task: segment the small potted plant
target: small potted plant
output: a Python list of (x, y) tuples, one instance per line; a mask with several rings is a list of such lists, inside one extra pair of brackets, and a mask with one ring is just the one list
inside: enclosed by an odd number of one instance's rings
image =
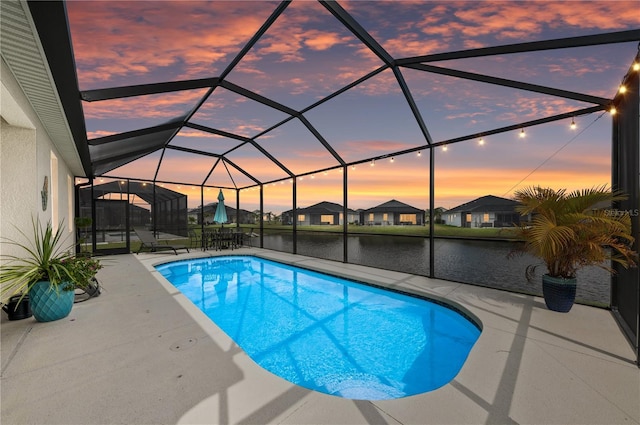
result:
[(31, 309), (36, 320), (43, 322), (57, 320), (65, 317), (70, 313), (74, 300), (74, 287), (85, 285), (87, 276), (91, 277), (96, 274), (93, 270), (87, 271), (80, 270), (85, 261), (91, 262), (95, 272), (100, 266), (93, 263), (91, 258), (75, 257), (71, 250), (62, 247), (63, 224), (54, 232), (50, 222), (43, 228), (38, 219), (33, 219), (33, 235), (32, 239), (20, 230), (18, 231), (30, 242), (24, 243), (10, 239), (4, 238), (0, 242), (20, 248), (24, 251), (22, 255), (0, 255), (0, 275), (1, 297), (3, 301), (11, 296), (20, 295), (20, 301), (28, 294)]
[(84, 252), (74, 257), (70, 257), (62, 260), (66, 267), (67, 278), (69, 282), (74, 282), (74, 287), (84, 290), (91, 298), (100, 294), (99, 286), (95, 277), (97, 273), (102, 267), (100, 261), (85, 254)]
[[(576, 273), (580, 268), (588, 266), (597, 266), (614, 273), (609, 261), (617, 262), (626, 268), (635, 265), (637, 254), (631, 247), (634, 241), (631, 232), (631, 222), (628, 214), (612, 214), (610, 209), (602, 208), (606, 205), (610, 207), (612, 202), (627, 199), (624, 194), (601, 186), (568, 193), (563, 189), (557, 191), (550, 188), (531, 187), (515, 192), (515, 198), (519, 203), (515, 210), (523, 216), (532, 216), (531, 221), (522, 223), (518, 230), (518, 236), (526, 242), (523, 247), (511, 254), (526, 252), (542, 260), (548, 272), (542, 277), (544, 299), (548, 308), (553, 311), (568, 312), (574, 304), (577, 284)], [(527, 279), (532, 280), (538, 265), (529, 265), (526, 270)]]

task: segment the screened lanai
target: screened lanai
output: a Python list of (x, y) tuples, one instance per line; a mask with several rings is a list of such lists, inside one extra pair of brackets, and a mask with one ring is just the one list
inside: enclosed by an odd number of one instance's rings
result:
[[(256, 211), (260, 247), (386, 268), (474, 284), (502, 287), (498, 281), (516, 278), (478, 280), (490, 270), (482, 253), (472, 258), (436, 227), (436, 214), (489, 194), (508, 199), (517, 188), (536, 185), (574, 189), (605, 184), (629, 192), (629, 200), (615, 208), (635, 212), (640, 204), (638, 133), (638, 49), (640, 21), (635, 2), (502, 2), (335, 2), (331, 1), (257, 2), (53, 2), (28, 3), (86, 173), (77, 180), (84, 187), (98, 187), (100, 178), (166, 188), (186, 196), (188, 209), (204, 211), (222, 189), (227, 203), (239, 210)], [(409, 226), (366, 226), (343, 219), (340, 225), (321, 229), (278, 223), (273, 217), (323, 202), (339, 203), (346, 218), (350, 211), (367, 210), (392, 200), (426, 211), (427, 223), (416, 229)], [(580, 293), (581, 301), (613, 307), (619, 314), (638, 348), (638, 269), (621, 272), (613, 279), (597, 273), (589, 278), (604, 285), (595, 293)], [(485, 237), (476, 233), (464, 238), (505, 262), (505, 246), (483, 245)], [(395, 253), (387, 263), (372, 254), (377, 249)], [(507, 266), (513, 273), (524, 266), (512, 260)], [(635, 235), (640, 235), (638, 215), (632, 217)], [(157, 231), (161, 219), (152, 213), (151, 224)], [(521, 291), (537, 292), (536, 288), (518, 287)]]

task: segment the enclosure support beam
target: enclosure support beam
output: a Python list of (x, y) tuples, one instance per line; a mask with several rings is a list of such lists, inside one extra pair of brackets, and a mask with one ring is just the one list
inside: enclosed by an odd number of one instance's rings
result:
[[(612, 117), (612, 188), (623, 191), (628, 196), (627, 200), (614, 203), (613, 210), (615, 214), (627, 214), (631, 220), (631, 227), (632, 235), (635, 239), (633, 249), (637, 252), (640, 245), (640, 181), (640, 72), (630, 69), (623, 82), (627, 92), (619, 95), (613, 100), (620, 112)], [(616, 272), (611, 279), (611, 308), (614, 316), (629, 339), (635, 351), (637, 364), (640, 368), (640, 272), (638, 267), (626, 269), (614, 262), (612, 266)], [(640, 51), (635, 59), (636, 64), (640, 59)]]
[(292, 248), (293, 254), (297, 254), (297, 221), (298, 217), (297, 212), (297, 176), (293, 176), (292, 193), (292, 215), (293, 213), (292, 221), (293, 229), (292, 240), (293, 246)]
[(348, 179), (347, 177), (348, 167), (344, 166), (343, 169), (343, 262), (348, 264)]
[(435, 172), (434, 168), (435, 162), (435, 151), (432, 147), (429, 151), (429, 159), (430, 163), (429, 168), (429, 236), (429, 278), (435, 278), (434, 268), (435, 262), (435, 251), (434, 234), (435, 230), (434, 220), (435, 198), (435, 178), (434, 176)]
[(200, 192), (201, 197), (200, 210), (200, 218), (201, 236), (200, 241), (201, 239), (201, 248), (205, 248), (204, 234), (205, 236), (204, 225), (204, 187), (202, 184), (200, 187), (201, 191)]
[(260, 200), (259, 198), (260, 206), (260, 213), (259, 222), (260, 232), (259, 244), (260, 248), (263, 248), (264, 236), (264, 224), (263, 220), (264, 214), (264, 203), (263, 184), (260, 184)]

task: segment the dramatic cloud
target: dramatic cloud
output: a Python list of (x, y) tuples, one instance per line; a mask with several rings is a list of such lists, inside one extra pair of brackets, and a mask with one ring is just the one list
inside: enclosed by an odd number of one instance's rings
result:
[[(67, 3), (80, 84), (82, 90), (220, 76), (280, 2), (72, 1)], [(569, 111), (588, 105), (569, 100), (399, 67), (400, 75), (389, 69), (304, 115), (346, 160), (357, 160), (426, 144), (408, 100), (414, 101), (433, 138), (441, 140)], [(393, 58), (399, 58), (480, 47), (640, 28), (640, 16), (636, 1), (465, 1), (340, 1), (343, 6)], [(227, 80), (298, 111), (383, 65), (384, 61), (347, 29), (318, 2), (300, 1), (293, 2), (227, 76)], [(532, 127), (526, 143), (498, 145), (491, 139), (480, 153), (470, 144), (457, 144), (444, 158), (438, 149), (435, 198), (439, 206), (451, 207), (481, 195), (509, 196), (511, 186), (529, 183), (556, 186), (561, 183), (575, 188), (608, 182), (607, 152), (600, 149), (609, 139), (590, 128), (579, 150), (565, 151), (527, 177), (531, 171), (571, 137), (558, 127), (555, 134), (534, 138), (544, 132)], [(447, 61), (436, 65), (611, 98), (638, 47), (628, 44)], [(156, 125), (183, 116), (204, 97), (205, 89), (83, 104), (90, 138)], [(368, 207), (393, 198), (424, 208), (428, 205), (428, 167), (399, 157), (393, 168), (387, 160), (348, 169), (350, 207)], [(288, 114), (217, 87), (192, 121), (250, 138), (285, 118)], [(258, 143), (294, 172), (304, 172), (338, 163), (310, 132), (286, 125), (260, 137)], [(178, 155), (174, 150), (160, 168), (159, 179), (197, 184), (206, 179), (216, 158)], [(300, 206), (326, 200), (342, 201), (340, 175), (334, 171), (298, 181)], [(281, 178), (287, 174), (252, 146), (246, 144), (227, 157), (262, 182)], [(238, 145), (237, 141), (185, 128), (171, 144), (219, 153)], [(232, 165), (215, 168), (206, 184), (228, 187), (255, 183)], [(160, 156), (158, 152), (115, 170), (113, 175), (153, 178)], [(271, 207), (291, 204), (291, 184), (278, 184), (266, 189)], [(243, 203), (258, 203), (254, 190)], [(402, 76), (412, 92), (402, 92)], [(190, 205), (198, 199), (188, 187)], [(610, 122), (594, 125), (608, 129)]]

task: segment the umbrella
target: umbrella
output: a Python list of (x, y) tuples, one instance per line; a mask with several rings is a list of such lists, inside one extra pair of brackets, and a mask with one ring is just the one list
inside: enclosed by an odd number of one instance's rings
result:
[(217, 197), (219, 202), (218, 202), (213, 220), (216, 222), (223, 224), (227, 222), (227, 218), (226, 209), (224, 203), (224, 197), (221, 189), (220, 189), (218, 197)]

